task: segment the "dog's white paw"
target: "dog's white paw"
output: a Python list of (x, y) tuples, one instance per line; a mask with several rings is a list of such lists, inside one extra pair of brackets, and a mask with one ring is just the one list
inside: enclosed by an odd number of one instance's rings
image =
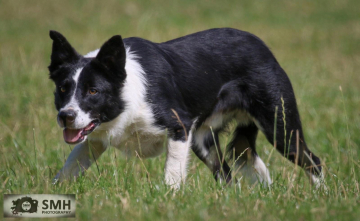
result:
[(181, 186), (182, 180), (180, 176), (173, 176), (170, 174), (166, 174), (165, 177), (165, 184), (169, 186), (173, 189), (175, 190), (179, 190)]
[(322, 173), (318, 176), (317, 176), (313, 174), (310, 175), (311, 182), (312, 186), (313, 184), (317, 190), (322, 189), (327, 192), (328, 190), (324, 177), (323, 173)]

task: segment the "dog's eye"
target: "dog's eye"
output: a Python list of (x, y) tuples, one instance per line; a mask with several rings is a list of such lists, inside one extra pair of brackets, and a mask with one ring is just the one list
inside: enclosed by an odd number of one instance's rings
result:
[(63, 87), (60, 87), (60, 91), (64, 93), (66, 91), (65, 87), (61, 86)]
[(91, 95), (95, 95), (98, 91), (95, 89), (89, 89), (89, 92)]

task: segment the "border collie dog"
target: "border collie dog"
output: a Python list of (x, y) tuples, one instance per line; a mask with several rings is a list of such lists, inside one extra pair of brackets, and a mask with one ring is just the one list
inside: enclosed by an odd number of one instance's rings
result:
[[(269, 49), (258, 37), (243, 31), (227, 28), (220, 28), (203, 31), (162, 43), (154, 43), (144, 39), (134, 37), (123, 39), (117, 34), (104, 43), (101, 48), (82, 56), (71, 46), (64, 36), (55, 31), (50, 31), (50, 36), (53, 41), (50, 67), (50, 77), (56, 85), (55, 96), (55, 105), (58, 112), (58, 125), (63, 128), (63, 139), (69, 144), (77, 144), (69, 156), (64, 166), (55, 177), (55, 182), (73, 178), (82, 173), (111, 145), (119, 149), (126, 154), (145, 158), (157, 156), (164, 151), (164, 142), (166, 141), (165, 183), (177, 189), (186, 178), (189, 149), (193, 150), (197, 157), (204, 162), (218, 181), (231, 182), (231, 170), (227, 162), (231, 160), (250, 180), (268, 185), (273, 181), (264, 163), (257, 154), (255, 144), (258, 131), (262, 131), (270, 143), (286, 158), (304, 168), (317, 187), (321, 179), (320, 159), (309, 150), (305, 141), (294, 93), (289, 79)], [(219, 143), (218, 134), (226, 128), (230, 122), (236, 122), (235, 131), (223, 157)]]

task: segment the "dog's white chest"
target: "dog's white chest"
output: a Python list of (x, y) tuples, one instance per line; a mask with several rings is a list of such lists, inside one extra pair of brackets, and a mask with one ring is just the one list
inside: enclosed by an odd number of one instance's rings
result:
[(142, 158), (146, 158), (155, 157), (161, 154), (165, 149), (167, 141), (166, 140), (166, 133), (154, 133), (145, 126), (138, 123), (136, 125), (135, 123), (127, 127), (115, 146), (116, 148), (120, 150), (125, 154), (129, 156), (136, 156), (137, 152)]

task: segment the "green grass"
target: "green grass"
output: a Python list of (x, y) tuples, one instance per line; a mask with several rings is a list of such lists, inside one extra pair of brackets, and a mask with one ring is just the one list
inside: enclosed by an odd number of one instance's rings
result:
[[(360, 175), (360, 135), (360, 73), (360, 1), (282, 1), (278, 0), (252, 1), (136, 1), (69, 1), (40, 1), (0, 0), (0, 212), (2, 218), (2, 195), (12, 193), (77, 193), (77, 219), (112, 220), (198, 220), (356, 220), (360, 217), (359, 179)], [(86, 174), (76, 182), (51, 185), (51, 179), (62, 166), (72, 147), (63, 142), (61, 129), (56, 125), (56, 113), (53, 101), (54, 84), (48, 79), (47, 67), (50, 61), (51, 41), (47, 34), (50, 29), (60, 31), (83, 54), (97, 48), (114, 34), (120, 34), (124, 37), (137, 36), (159, 42), (213, 27), (233, 27), (251, 32), (263, 39), (272, 50), (282, 66), (287, 72), (294, 87), (308, 145), (323, 161), (325, 177), (329, 192), (313, 189), (303, 171), (298, 169), (284, 159), (276, 152), (270, 156), (273, 147), (260, 135), (257, 143), (259, 155), (268, 164), (274, 184), (269, 190), (258, 185), (250, 186), (243, 179), (237, 184), (227, 188), (215, 183), (209, 170), (192, 154), (189, 166), (187, 184), (177, 194), (171, 191), (163, 183), (163, 171), (165, 156), (144, 161), (145, 168), (137, 158), (124, 158), (115, 148), (110, 148), (98, 161), (100, 173), (94, 164)], [(226, 144), (228, 136), (221, 136), (221, 149)], [(147, 178), (146, 169), (151, 175)]]

